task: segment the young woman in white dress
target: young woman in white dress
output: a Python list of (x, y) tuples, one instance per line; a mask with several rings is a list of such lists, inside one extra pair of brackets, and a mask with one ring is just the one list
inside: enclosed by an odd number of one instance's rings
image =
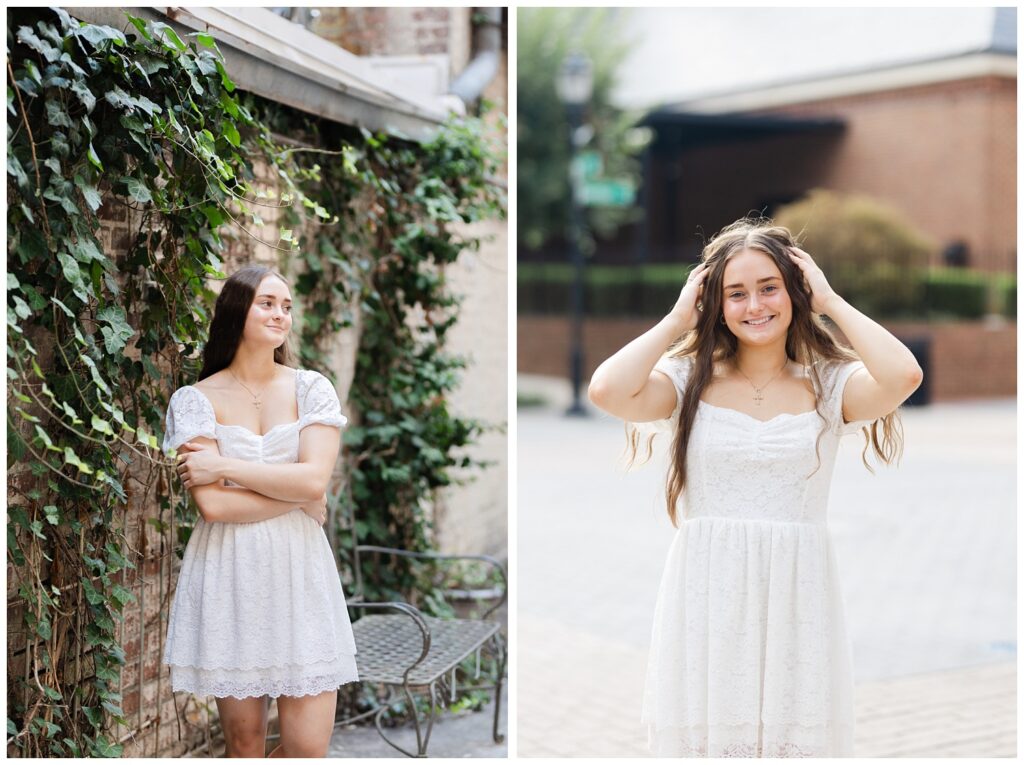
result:
[(288, 368), (287, 338), (292, 324), (290, 291), (284, 279), (270, 269), (250, 265), (228, 278), (219, 295), (198, 383), (178, 389), (170, 402), (164, 448), (178, 450), (178, 472), (201, 514), (186, 549), (168, 629), (165, 662), (171, 664), (172, 689), (215, 696), (229, 756), (264, 757), (270, 696), (277, 698), (282, 742), (267, 756), (325, 757), (333, 728), (338, 686), (356, 680), (355, 650), (333, 554), (321, 527), (326, 518), (326, 488), (339, 452), (340, 428), (345, 422), (332, 384), (318, 372)]
[[(642, 436), (665, 432), (673, 436), (666, 493), (669, 517), (678, 528), (661, 585), (653, 630), (643, 712), (652, 749), (658, 754), (680, 756), (849, 756), (852, 752), (852, 669), (832, 545), (826, 529), (828, 491), (839, 437), (866, 427), (869, 448), (886, 464), (902, 452), (902, 432), (895, 409), (921, 384), (922, 372), (911, 352), (889, 332), (837, 295), (809, 254), (797, 247), (789, 231), (768, 221), (743, 219), (722, 230), (707, 246), (666, 318), (603, 362), (593, 374), (588, 395), (598, 407), (632, 424), (629, 441), (634, 459)], [(828, 314), (852, 345), (852, 351), (838, 344), (816, 314)], [(685, 519), (678, 524), (677, 504), (685, 508)]]

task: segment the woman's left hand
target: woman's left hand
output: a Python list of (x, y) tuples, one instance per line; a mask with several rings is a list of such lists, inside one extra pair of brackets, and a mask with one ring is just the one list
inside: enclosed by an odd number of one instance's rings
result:
[(223, 457), (216, 452), (212, 446), (187, 442), (179, 450), (177, 471), (186, 489), (215, 482), (221, 479), (220, 470), (223, 463)]
[(827, 313), (827, 306), (837, 295), (828, 283), (826, 278), (820, 267), (816, 264), (808, 253), (796, 247), (789, 247), (789, 254), (795, 265), (801, 270), (811, 294), (811, 310), (818, 314)]

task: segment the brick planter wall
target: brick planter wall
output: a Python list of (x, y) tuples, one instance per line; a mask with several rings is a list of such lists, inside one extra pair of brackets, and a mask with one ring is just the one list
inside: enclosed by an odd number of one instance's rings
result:
[[(931, 342), (928, 375), (932, 402), (950, 401), (989, 397), (1012, 397), (1016, 395), (1016, 322), (974, 322), (922, 323), (885, 323), (886, 328), (901, 339), (929, 338)], [(569, 341), (569, 319), (561, 316), (519, 316), (518, 321), (518, 371), (523, 373), (568, 377)], [(585, 380), (602, 361), (655, 324), (655, 319), (591, 318), (583, 324)]]

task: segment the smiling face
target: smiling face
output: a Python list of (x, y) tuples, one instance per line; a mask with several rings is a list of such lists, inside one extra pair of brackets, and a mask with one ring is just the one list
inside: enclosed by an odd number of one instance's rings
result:
[(244, 340), (276, 347), (284, 343), (292, 324), (291, 307), (291, 297), (288, 287), (279, 279), (272, 275), (264, 278), (256, 290), (256, 294), (248, 311), (244, 333)]
[(792, 304), (784, 283), (781, 272), (772, 257), (761, 251), (746, 249), (731, 257), (726, 264), (723, 275), (722, 310), (726, 325), (740, 343), (755, 345), (765, 345), (785, 339), (792, 317)]

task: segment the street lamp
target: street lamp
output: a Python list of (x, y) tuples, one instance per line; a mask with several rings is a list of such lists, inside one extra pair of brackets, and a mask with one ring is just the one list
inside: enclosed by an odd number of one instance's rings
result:
[(582, 226), (582, 212), (580, 203), (582, 176), (578, 169), (577, 152), (587, 141), (583, 121), (584, 113), (591, 96), (593, 84), (593, 70), (589, 58), (581, 52), (572, 52), (565, 59), (556, 80), (556, 88), (560, 99), (565, 105), (569, 122), (570, 154), (569, 170), (570, 180), (570, 193), (568, 239), (570, 259), (574, 267), (574, 278), (571, 290), (571, 307), (572, 319), (570, 365), (573, 395), (573, 403), (567, 411), (568, 415), (585, 416), (587, 412), (580, 399), (583, 368), (583, 342), (582, 338), (584, 283), (584, 261), (579, 242)]

